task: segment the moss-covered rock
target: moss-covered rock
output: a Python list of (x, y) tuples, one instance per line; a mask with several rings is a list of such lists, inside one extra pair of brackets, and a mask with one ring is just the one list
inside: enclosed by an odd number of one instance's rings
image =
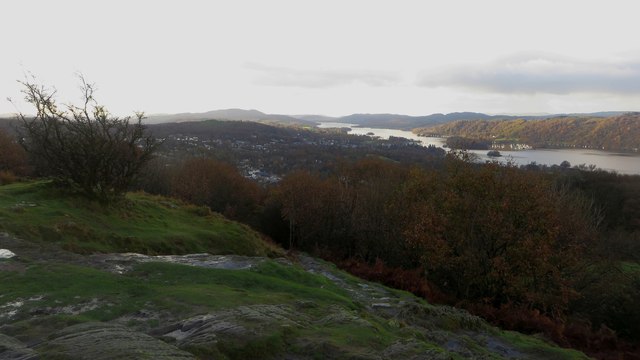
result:
[(156, 359), (161, 360), (195, 359), (193, 355), (146, 334), (134, 331), (126, 327), (114, 324), (89, 322), (71, 326), (54, 333), (48, 341), (35, 349), (49, 357), (55, 357), (82, 360)]

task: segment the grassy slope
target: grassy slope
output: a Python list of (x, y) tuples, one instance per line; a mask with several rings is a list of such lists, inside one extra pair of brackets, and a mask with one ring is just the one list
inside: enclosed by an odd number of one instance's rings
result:
[[(5, 266), (0, 268), (0, 313), (5, 313), (16, 301), (22, 304), (12, 318), (0, 317), (0, 333), (14, 337), (26, 343), (45, 341), (53, 332), (73, 324), (96, 321), (125, 321), (128, 326), (144, 332), (164, 325), (166, 321), (231, 309), (244, 305), (283, 305), (296, 311), (295, 315), (310, 319), (307, 325), (294, 328), (276, 326), (267, 335), (249, 339), (220, 339), (214, 348), (194, 348), (188, 350), (203, 357), (251, 358), (286, 351), (313, 356), (349, 354), (366, 357), (395, 343), (415, 342), (413, 352), (429, 351), (444, 355), (445, 350), (413, 327), (372, 314), (351, 298), (349, 293), (325, 277), (307, 272), (299, 267), (268, 261), (250, 270), (209, 269), (165, 263), (146, 263), (137, 265), (131, 272), (122, 275), (56, 261), (36, 261), (25, 258), (3, 260)], [(174, 200), (139, 194), (129, 194), (126, 208), (105, 210), (94, 204), (53, 192), (45, 182), (0, 186), (0, 226), (5, 230), (36, 241), (55, 242), (68, 249), (83, 253), (98, 251), (136, 251), (150, 253), (174, 253), (203, 252), (254, 255), (278, 254), (279, 250), (261, 241), (259, 235), (242, 225), (228, 221), (203, 209), (179, 203)], [(496, 336), (528, 352), (545, 358), (580, 359), (583, 355), (575, 351), (560, 349), (533, 338), (510, 332), (500, 332)], [(431, 325), (437, 332), (466, 332), (461, 320), (451, 313)], [(359, 319), (328, 322), (323, 320), (327, 315)], [(164, 314), (159, 318), (130, 316), (141, 312)], [(345, 281), (360, 285), (360, 280), (343, 273)], [(477, 353), (493, 358), (485, 349), (477, 348)], [(322, 344), (320, 348), (305, 345), (307, 341)], [(412, 295), (390, 290), (404, 298)], [(440, 309), (420, 301), (427, 309)]]
[(79, 253), (106, 252), (135, 252), (149, 254), (179, 254), (208, 252), (215, 254), (234, 254), (264, 256), (277, 254), (281, 251), (263, 241), (258, 233), (241, 224), (230, 221), (218, 214), (209, 212), (208, 208), (184, 204), (177, 200), (137, 193), (128, 194), (122, 206), (105, 209), (96, 203), (62, 193), (51, 188), (51, 184), (46, 182), (12, 184), (0, 187), (0, 229), (28, 239), (59, 243), (63, 248)]

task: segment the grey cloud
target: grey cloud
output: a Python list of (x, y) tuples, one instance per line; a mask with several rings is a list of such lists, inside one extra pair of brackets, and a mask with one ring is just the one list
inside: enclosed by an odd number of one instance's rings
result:
[(527, 94), (538, 93), (563, 94), (586, 92), (593, 93), (611, 93), (630, 94), (640, 93), (640, 60), (611, 62), (582, 62), (578, 60), (546, 55), (527, 54), (503, 59), (479, 66), (453, 67), (437, 72), (423, 74), (418, 81), (418, 85), (429, 87), (448, 86), (470, 88), (499, 93), (523, 93)]
[(368, 70), (306, 70), (267, 66), (259, 64), (246, 64), (245, 67), (256, 72), (255, 83), (262, 85), (289, 87), (320, 88), (332, 87), (356, 83), (360, 83), (372, 86), (385, 86), (397, 84), (400, 80), (399, 76), (391, 72)]

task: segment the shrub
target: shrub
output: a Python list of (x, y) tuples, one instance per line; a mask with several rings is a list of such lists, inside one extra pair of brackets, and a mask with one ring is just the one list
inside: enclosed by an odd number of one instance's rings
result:
[(82, 78), (83, 106), (67, 105), (62, 110), (57, 104), (55, 98), (56, 92), (28, 81), (20, 82), (24, 87), (25, 100), (36, 108), (36, 114), (33, 119), (22, 114), (18, 115), (23, 124), (20, 129), (21, 143), (30, 156), (38, 174), (54, 178), (58, 183), (79, 191), (86, 196), (105, 203), (121, 197), (145, 163), (150, 160), (157, 145), (156, 140), (146, 134), (145, 128), (142, 124), (143, 114), (138, 112), (134, 121), (129, 117), (122, 118), (112, 117), (105, 107), (96, 102), (93, 95), (94, 87)]

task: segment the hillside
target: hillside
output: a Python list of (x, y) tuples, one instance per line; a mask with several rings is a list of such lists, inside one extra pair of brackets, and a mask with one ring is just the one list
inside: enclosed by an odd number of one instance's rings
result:
[(489, 119), (494, 117), (485, 114), (468, 112), (458, 112), (460, 113), (440, 114), (433, 114), (425, 116), (414, 116), (391, 114), (355, 114), (338, 118), (339, 122), (358, 124), (365, 127), (382, 128), (388, 128), (406, 130), (410, 130), (414, 128), (436, 124), (446, 123), (451, 121), (460, 120)]
[[(583, 117), (598, 118), (618, 116), (625, 113), (617, 111), (600, 112), (585, 114), (564, 114), (523, 116), (505, 115), (491, 115), (475, 112), (455, 112), (446, 114), (438, 113), (428, 115), (416, 116), (397, 114), (353, 114), (339, 117), (335, 117), (311, 114), (297, 115), (269, 114), (256, 110), (232, 109), (225, 109), (196, 113), (158, 114), (147, 114), (144, 121), (147, 124), (155, 124), (195, 122), (210, 120), (237, 121), (248, 121), (272, 125), (291, 126), (314, 126), (320, 122), (339, 122), (347, 124), (357, 124), (364, 127), (410, 130), (425, 127), (430, 127), (457, 121), (486, 120), (538, 120), (559, 117)], [(0, 116), (0, 128), (11, 132), (16, 122), (12, 116)]]
[(225, 110), (217, 110), (201, 113), (161, 114), (147, 116), (145, 122), (149, 124), (157, 124), (178, 122), (212, 120), (249, 121), (281, 125), (296, 125), (309, 126), (319, 122), (334, 122), (353, 123), (368, 127), (391, 128), (409, 130), (417, 127), (448, 122), (458, 120), (504, 118), (506, 116), (492, 116), (480, 113), (464, 112), (459, 112), (447, 114), (433, 114), (425, 116), (413, 116), (394, 114), (356, 114), (340, 117), (332, 117), (317, 115), (290, 115), (266, 114), (257, 110), (227, 109)]
[(256, 110), (230, 109), (224, 110), (217, 110), (200, 113), (161, 114), (155, 115), (148, 115), (144, 122), (151, 124), (178, 122), (212, 120), (245, 121), (252, 121), (270, 124), (289, 125), (305, 125), (309, 126), (314, 124), (314, 122), (303, 120), (286, 115), (270, 114), (266, 114)]
[(339, 117), (331, 117), (315, 115), (296, 115), (295, 117), (303, 120), (317, 122), (339, 122), (349, 124), (357, 124), (364, 127), (381, 128), (387, 128), (405, 130), (410, 130), (423, 127), (430, 127), (457, 121), (488, 120), (514, 120), (518, 119), (531, 120), (541, 120), (560, 116), (591, 117), (608, 117), (621, 115), (624, 112), (610, 111), (585, 114), (527, 115), (528, 116), (502, 115), (491, 115), (475, 112), (455, 112), (446, 114), (438, 113), (420, 116), (413, 116), (398, 114), (355, 114)]
[[(412, 141), (401, 139), (384, 140), (363, 136), (352, 136), (343, 131), (334, 129), (304, 128), (274, 126), (252, 122), (224, 121), (210, 120), (206, 121), (156, 124), (148, 125), (148, 130), (155, 136), (164, 140), (160, 152), (165, 156), (179, 159), (186, 154), (205, 154), (231, 163), (242, 169), (248, 177), (254, 170), (266, 174), (280, 176), (294, 169), (312, 168), (317, 169), (326, 169), (337, 163), (346, 159), (357, 159), (372, 156), (380, 156), (404, 163), (425, 164), (444, 156), (444, 150), (413, 145)], [(271, 181), (271, 176), (265, 176), (262, 180)]]
[(143, 193), (131, 193), (127, 195), (126, 203), (119, 207), (105, 210), (99, 204), (53, 189), (48, 182), (14, 183), (0, 187), (0, 231), (5, 231), (26, 239), (51, 242), (64, 249), (79, 253), (108, 252), (137, 252), (151, 254), (178, 254), (208, 252), (220, 254), (237, 254), (255, 256), (263, 256), (281, 253), (277, 248), (263, 242), (260, 235), (244, 225), (230, 221), (206, 208), (182, 203), (177, 200), (147, 195)]
[[(539, 120), (556, 117), (562, 115), (533, 115), (525, 116), (503, 115), (490, 115), (482, 113), (472, 112), (455, 112), (446, 114), (438, 113), (422, 116), (412, 116), (396, 114), (356, 114), (335, 118), (321, 117), (310, 115), (296, 116), (305, 120), (323, 122), (321, 121), (357, 124), (364, 127), (381, 128), (387, 128), (405, 130), (410, 130), (423, 127), (430, 127), (442, 124), (458, 121), (489, 120), (514, 120), (518, 119), (531, 120)], [(601, 117), (619, 115), (623, 112), (598, 112), (600, 113), (580, 114), (572, 114), (569, 116), (578, 116)]]
[(614, 151), (638, 152), (640, 148), (640, 113), (627, 113), (627, 114), (605, 118), (565, 116), (541, 120), (527, 120), (523, 119), (509, 120), (492, 120), (458, 121), (440, 125), (415, 129), (415, 133), (425, 136), (431, 135), (456, 136), (502, 142), (524, 143), (537, 148), (587, 148)]
[[(464, 358), (581, 359), (586, 357), (579, 352), (557, 348), (539, 339), (497, 329), (463, 311), (448, 307), (431, 305), (409, 294), (355, 278), (324, 262), (305, 255), (283, 258), (280, 250), (262, 241), (259, 235), (244, 226), (227, 220), (202, 208), (181, 203), (176, 200), (137, 193), (128, 195), (123, 207), (107, 209), (51, 190), (46, 182), (7, 185), (0, 187), (0, 215), (5, 233), (0, 234), (0, 249), (5, 249), (0, 267), (0, 359), (93, 359), (149, 358), (158, 359), (350, 358), (369, 359), (406, 358)], [(153, 256), (119, 252), (159, 254), (211, 253), (194, 255)]]

